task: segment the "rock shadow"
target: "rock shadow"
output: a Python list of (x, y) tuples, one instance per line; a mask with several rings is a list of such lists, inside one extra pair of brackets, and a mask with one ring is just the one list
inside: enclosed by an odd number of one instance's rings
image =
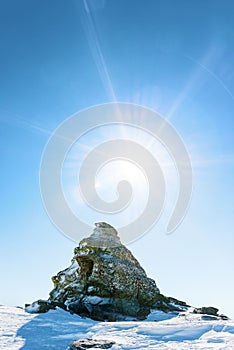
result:
[(21, 337), (25, 341), (24, 345), (19, 350), (39, 350), (48, 349), (65, 350), (71, 343), (73, 341), (77, 339), (82, 338), (87, 334), (90, 328), (98, 322), (87, 319), (86, 320), (82, 319), (77, 315), (72, 315), (61, 309), (52, 310), (47, 313), (40, 314), (35, 317), (30, 321), (22, 326), (17, 332), (16, 337)]

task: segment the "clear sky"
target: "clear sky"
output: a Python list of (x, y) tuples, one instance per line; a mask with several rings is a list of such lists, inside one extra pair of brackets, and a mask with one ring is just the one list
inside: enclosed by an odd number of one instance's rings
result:
[[(52, 287), (50, 277), (69, 264), (75, 244), (59, 233), (49, 220), (42, 204), (39, 185), (39, 171), (42, 152), (51, 134), (58, 125), (75, 112), (93, 105), (114, 101), (135, 102), (154, 109), (166, 117), (182, 137), (190, 154), (194, 173), (192, 201), (184, 221), (172, 235), (165, 235), (166, 216), (145, 236), (129, 246), (149, 275), (155, 279), (162, 293), (184, 300), (195, 306), (212, 305), (219, 307), (222, 312), (234, 317), (233, 295), (234, 291), (234, 140), (234, 26), (233, 22), (234, 2), (230, 0), (137, 0), (73, 0), (1, 0), (0, 7), (0, 121), (1, 142), (0, 261), (1, 275), (0, 304), (21, 305), (39, 298), (46, 298)], [(92, 223), (96, 221), (96, 217), (84, 211), (82, 215)], [(92, 144), (92, 137), (97, 141), (101, 134), (97, 134), (83, 140)]]

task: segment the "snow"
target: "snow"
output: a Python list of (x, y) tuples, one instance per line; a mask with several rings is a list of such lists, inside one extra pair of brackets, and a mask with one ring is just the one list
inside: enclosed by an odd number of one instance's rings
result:
[(25, 350), (40, 350), (47, 349), (66, 350), (70, 343), (74, 340), (82, 338), (90, 338), (114, 341), (116, 344), (110, 349), (117, 350), (122, 350), (133, 349), (137, 350), (156, 349), (190, 350), (209, 349), (224, 349), (229, 350), (234, 349), (234, 321), (228, 320), (207, 320), (202, 319), (202, 315), (193, 314), (188, 311), (178, 316), (172, 313), (167, 314), (157, 311), (153, 312), (146, 321), (142, 322), (127, 321), (123, 322), (98, 322), (87, 319), (83, 319), (76, 315), (72, 315), (62, 309), (51, 310), (47, 313), (43, 314), (28, 314), (23, 309), (10, 307), (0, 306), (0, 349)]
[(89, 303), (95, 305), (99, 304), (103, 302), (103, 298), (96, 296), (88, 296), (86, 297), (85, 298), (85, 303)]

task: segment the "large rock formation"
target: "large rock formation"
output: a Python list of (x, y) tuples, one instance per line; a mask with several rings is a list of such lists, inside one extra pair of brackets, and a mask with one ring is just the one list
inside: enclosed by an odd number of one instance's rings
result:
[(32, 311), (45, 312), (50, 308), (54, 308), (59, 306), (71, 312), (97, 320), (107, 320), (112, 321), (128, 319), (145, 319), (153, 307), (165, 311), (171, 311), (183, 309), (187, 304), (161, 295), (159, 290), (156, 285), (154, 280), (148, 278), (144, 270), (132, 254), (121, 242), (115, 229), (107, 223), (98, 223), (90, 237), (83, 239), (75, 250), (71, 266), (52, 277), (54, 288), (51, 292), (48, 302), (40, 300), (29, 307)]

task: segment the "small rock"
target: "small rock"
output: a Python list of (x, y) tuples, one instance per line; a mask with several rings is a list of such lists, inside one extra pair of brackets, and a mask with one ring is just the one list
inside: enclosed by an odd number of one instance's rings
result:
[(55, 307), (51, 305), (52, 304), (48, 301), (44, 300), (40, 300), (36, 301), (31, 304), (25, 304), (25, 311), (29, 313), (45, 313), (51, 309), (55, 309)]
[(64, 305), (60, 303), (48, 300), (43, 300), (39, 299), (41, 300), (36, 301), (31, 304), (25, 304), (25, 311), (29, 313), (45, 313), (58, 307), (64, 308)]
[(218, 316), (218, 314), (217, 314), (219, 310), (217, 308), (213, 307), (203, 307), (201, 308), (195, 308), (193, 312), (193, 313), (200, 314), (205, 314), (209, 315)]
[(229, 320), (229, 317), (223, 314), (219, 315), (219, 317), (223, 320)]
[(115, 343), (116, 342), (105, 340), (97, 340), (88, 338), (84, 338), (84, 339), (77, 340), (72, 342), (71, 346), (67, 349), (70, 350), (83, 350), (92, 348), (107, 349), (111, 348)]

